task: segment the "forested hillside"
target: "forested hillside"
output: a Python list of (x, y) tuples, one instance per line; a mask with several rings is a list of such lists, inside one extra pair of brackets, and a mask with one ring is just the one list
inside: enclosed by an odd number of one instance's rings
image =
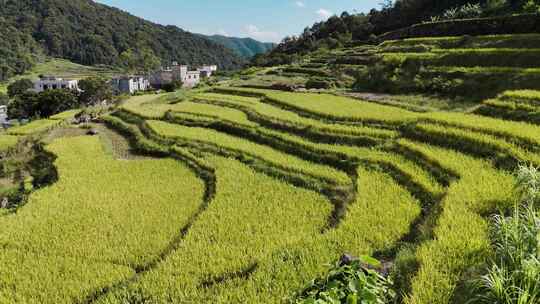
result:
[(258, 54), (263, 54), (268, 52), (274, 48), (277, 45), (273, 43), (267, 43), (258, 41), (251, 38), (246, 38), (228, 37), (220, 35), (214, 35), (205, 37), (215, 42), (227, 47), (232, 50), (235, 51), (237, 55), (247, 58), (250, 58)]
[(254, 63), (258, 65), (271, 65), (289, 63), (295, 59), (294, 54), (302, 55), (322, 48), (335, 49), (343, 46), (353, 41), (369, 41), (375, 39), (379, 35), (415, 24), (426, 22), (471, 18), (490, 17), (520, 13), (539, 13), (540, 1), (536, 0), (440, 0), (436, 1), (426, 0), (406, 0), (396, 1), (386, 0), (381, 3), (381, 9), (373, 9), (368, 13), (352, 14), (345, 12), (338, 16), (333, 16), (326, 21), (319, 22), (310, 27), (306, 27), (302, 33), (297, 36), (287, 37), (269, 54), (255, 58)]
[(96, 3), (90, 0), (74, 0), (70, 1), (54, 0), (1, 0), (0, 5), (0, 39), (4, 42), (0, 46), (0, 81), (26, 70), (35, 62), (35, 56), (41, 53), (48, 56), (68, 59), (80, 64), (91, 65), (99, 64), (118, 65), (122, 63), (121, 54), (130, 49), (157, 57), (163, 62), (177, 61), (181, 63), (190, 64), (217, 63), (221, 68), (228, 69), (238, 67), (244, 61), (232, 51), (223, 46), (173, 26), (164, 26), (152, 23), (117, 9)]

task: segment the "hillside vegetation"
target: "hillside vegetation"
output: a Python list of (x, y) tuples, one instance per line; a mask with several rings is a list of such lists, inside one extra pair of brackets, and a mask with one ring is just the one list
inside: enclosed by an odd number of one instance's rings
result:
[(141, 51), (148, 50), (164, 62), (178, 61), (179, 63), (196, 65), (203, 64), (217, 64), (223, 69), (238, 68), (243, 61), (226, 47), (180, 29), (174, 26), (161, 26), (131, 15), (118, 9), (99, 4), (91, 0), (76, 0), (72, 1), (50, 0), (37, 1), (27, 0), (4, 0), (0, 6), (0, 37), (4, 42), (0, 48), (0, 80), (22, 73), (31, 67), (36, 61), (36, 56), (47, 55), (52, 57), (68, 59), (79, 64), (90, 65), (102, 64), (111, 65), (121, 65), (120, 55), (129, 49)]
[(61, 78), (72, 79), (80, 79), (93, 76), (103, 76), (105, 77), (113, 75), (120, 72), (120, 71), (107, 66), (87, 66), (74, 63), (68, 60), (51, 58), (52, 59), (46, 59), (37, 63), (28, 70), (26, 70), (23, 74), (10, 78), (8, 81), (0, 82), (0, 92), (6, 93), (7, 87), (10, 82), (25, 78), (35, 80), (41, 75), (54, 75)]
[(211, 40), (224, 46), (234, 51), (238, 55), (244, 58), (251, 58), (256, 55), (260, 54), (264, 54), (273, 49), (277, 45), (273, 43), (268, 43), (260, 42), (256, 40), (249, 38), (243, 38), (229, 37), (218, 35), (213, 35), (211, 36), (205, 36), (206, 38)]

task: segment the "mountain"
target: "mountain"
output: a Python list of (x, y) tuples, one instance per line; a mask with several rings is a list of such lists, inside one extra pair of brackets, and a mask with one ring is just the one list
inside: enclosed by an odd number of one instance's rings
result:
[(132, 15), (124, 11), (88, 0), (0, 0), (0, 66), (0, 80), (25, 71), (34, 63), (37, 56), (43, 55), (67, 59), (80, 64), (89, 65), (101, 64), (117, 65), (121, 63), (120, 54), (127, 50), (149, 50), (163, 62), (177, 61), (184, 64), (216, 64), (223, 69), (239, 68), (245, 60), (222, 45), (183, 30), (175, 26), (165, 26), (153, 23)]
[(275, 43), (267, 43), (258, 41), (251, 38), (242, 38), (230, 37), (219, 35), (215, 35), (211, 36), (203, 36), (230, 49), (234, 51), (238, 55), (244, 58), (251, 58), (256, 55), (266, 53), (272, 50), (276, 45)]

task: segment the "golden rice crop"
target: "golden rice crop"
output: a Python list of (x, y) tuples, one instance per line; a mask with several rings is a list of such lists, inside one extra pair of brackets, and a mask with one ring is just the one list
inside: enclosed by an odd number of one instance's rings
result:
[[(59, 173), (59, 180), (52, 186), (38, 190), (30, 196), (28, 203), (19, 209), (17, 213), (0, 218), (0, 247), (8, 249), (0, 253), (0, 267), (2, 286), (0, 294), (7, 293), (9, 298), (15, 293), (22, 302), (37, 303), (71, 303), (88, 295), (90, 290), (98, 290), (133, 274), (137, 268), (144, 267), (158, 258), (171, 242), (189, 222), (192, 215), (203, 202), (204, 183), (184, 165), (172, 159), (119, 161), (104, 153), (98, 137), (75, 137), (56, 140), (46, 148), (57, 156), (55, 163)], [(14, 269), (14, 262), (18, 262), (19, 269)]]

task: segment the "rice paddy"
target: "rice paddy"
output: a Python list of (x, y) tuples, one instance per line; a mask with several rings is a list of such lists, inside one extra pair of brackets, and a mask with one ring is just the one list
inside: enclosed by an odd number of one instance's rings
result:
[[(509, 172), (524, 161), (540, 165), (538, 125), (475, 114), (440, 112), (414, 112), (398, 107), (327, 94), (299, 93), (228, 87), (200, 93), (177, 103), (162, 103), (159, 95), (134, 97), (102, 120), (125, 136), (135, 150), (150, 157), (119, 160), (106, 153), (99, 137), (81, 136), (58, 138), (45, 147), (54, 156), (59, 178), (54, 184), (31, 193), (26, 204), (12, 213), (0, 213), (0, 303), (284, 303), (343, 254), (371, 255), (387, 263), (390, 274), (402, 271), (392, 266), (399, 255), (410, 251), (413, 260), (401, 293), (404, 303), (427, 304), (450, 303), (459, 296), (471, 269), (482, 266), (492, 253), (489, 236), (488, 216), (512, 206), (515, 178)], [(1, 143), (7, 147), (17, 143), (19, 136), (44, 132), (62, 122), (52, 118), (10, 130)], [(535, 104), (535, 92), (525, 91), (504, 93), (498, 100)], [(75, 113), (66, 113), (62, 118), (70, 118)]]

